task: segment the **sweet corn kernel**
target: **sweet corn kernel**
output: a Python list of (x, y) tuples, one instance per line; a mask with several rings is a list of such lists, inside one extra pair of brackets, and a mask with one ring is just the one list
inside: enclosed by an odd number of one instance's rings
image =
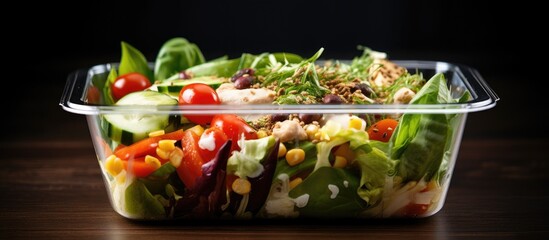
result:
[(349, 161), (353, 161), (356, 157), (356, 155), (352, 149), (351, 150), (350, 145), (349, 143), (345, 143), (341, 145), (337, 147), (338, 148), (334, 151), (334, 155), (343, 157), (347, 160)]
[(287, 149), (283, 143), (280, 143), (279, 145), (278, 154), (278, 158), (280, 158), (286, 155), (287, 151)]
[(165, 160), (169, 158), (169, 153), (170, 155), (171, 151), (166, 151), (162, 149), (159, 147), (156, 148), (156, 153), (160, 158)]
[(164, 135), (165, 133), (165, 131), (163, 130), (158, 130), (156, 131), (150, 132), (148, 136), (150, 137), (154, 137)]
[(105, 162), (105, 168), (110, 175), (113, 176), (113, 177), (118, 175), (123, 169), (123, 164), (119, 157), (114, 156), (116, 155), (112, 155), (108, 157)]
[(361, 130), (365, 129), (363, 127), (363, 121), (359, 118), (351, 118), (349, 122), (349, 128), (353, 128), (357, 130)]
[(301, 183), (302, 183), (303, 179), (299, 177), (296, 178), (291, 181), (290, 180), (289, 187), (291, 189), (293, 189), (294, 188)]
[(423, 190), (425, 191), (429, 191), (437, 188), (437, 182), (433, 180), (429, 182), (428, 183), (425, 189)]
[(170, 163), (176, 168), (178, 168), (180, 166), (183, 156), (184, 158), (184, 153), (181, 148), (177, 147), (175, 147), (173, 151), (170, 152), (169, 157)]
[(344, 168), (347, 164), (347, 159), (343, 157), (339, 156), (336, 156), (335, 159), (333, 166), (335, 168)]
[(124, 184), (126, 180), (126, 171), (124, 170), (122, 170), (115, 178), (118, 184)]
[(232, 187), (233, 191), (241, 195), (243, 195), (248, 194), (251, 190), (251, 184), (248, 180), (241, 178), (237, 178), (233, 183), (231, 187)]
[(291, 166), (295, 166), (295, 165), (299, 164), (304, 161), (305, 157), (305, 153), (303, 149), (302, 149), (297, 148), (289, 150), (286, 154), (286, 159), (287, 163)]
[(204, 130), (204, 128), (200, 125), (196, 125), (188, 129), (189, 130), (193, 131), (193, 132), (199, 136), (201, 136), (203, 134)]
[(163, 150), (168, 152), (174, 150), (175, 146), (175, 144), (176, 140), (160, 140), (158, 143), (158, 148), (162, 149)]
[(317, 138), (315, 137), (318, 132), (319, 128), (319, 126), (312, 124), (306, 126), (305, 131), (307, 135), (309, 140), (313, 140)]
[(155, 169), (158, 169), (161, 165), (160, 161), (155, 157), (148, 155), (147, 155), (144, 160), (145, 162), (146, 163)]
[(258, 138), (263, 138), (268, 136), (267, 132), (263, 130), (259, 130), (258, 132), (257, 130), (257, 134)]

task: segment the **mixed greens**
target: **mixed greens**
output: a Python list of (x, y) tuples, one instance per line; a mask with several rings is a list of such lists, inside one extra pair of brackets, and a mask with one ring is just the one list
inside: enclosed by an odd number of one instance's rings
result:
[[(196, 218), (359, 217), (406, 217), (427, 216), (437, 211), (448, 179), (449, 163), (457, 129), (464, 117), (456, 114), (334, 114), (322, 112), (311, 114), (264, 114), (259, 112), (249, 115), (220, 114), (216, 115), (142, 114), (104, 114), (97, 116), (101, 130), (100, 161), (114, 208), (124, 216), (137, 219)], [(466, 102), (469, 98), (468, 93), (456, 98), (452, 94), (443, 75), (438, 73), (426, 81), (421, 73), (413, 74), (387, 59), (386, 54), (359, 47), (362, 53), (351, 61), (325, 60), (318, 64), (324, 49), (305, 59), (292, 53), (245, 53), (237, 58), (222, 57), (207, 61), (197, 45), (182, 38), (168, 40), (161, 48), (152, 69), (143, 54), (128, 44), (122, 41), (122, 57), (118, 67), (112, 67), (106, 79), (95, 79), (90, 90), (100, 90), (100, 98), (93, 98), (95, 104), (112, 105), (149, 105), (254, 104), (433, 104)]]

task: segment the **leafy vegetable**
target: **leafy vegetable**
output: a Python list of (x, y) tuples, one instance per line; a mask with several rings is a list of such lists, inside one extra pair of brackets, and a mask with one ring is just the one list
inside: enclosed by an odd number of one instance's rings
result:
[(234, 151), (228, 161), (227, 168), (228, 173), (235, 173), (233, 174), (242, 178), (253, 177), (258, 177), (264, 170), (263, 166), (261, 162), (266, 156), (270, 151), (274, 145), (276, 141), (273, 136), (252, 140), (245, 140), (242, 138), (238, 143), (241, 148), (241, 151)]
[(304, 141), (299, 143), (301, 144), (297, 147), (305, 151), (305, 160), (299, 164), (294, 166), (290, 166), (287, 161), (278, 161), (277, 165), (276, 170), (275, 176), (279, 176), (281, 174), (287, 174), (290, 178), (302, 172), (313, 169), (317, 161), (317, 156), (316, 145), (309, 141)]
[[(448, 116), (441, 114), (404, 114), (401, 118), (400, 122), (392, 138), (393, 145), (391, 158), (396, 159), (400, 159), (398, 170), (398, 175), (403, 177), (404, 181), (413, 180), (419, 180), (423, 178), (428, 181), (437, 173), (444, 155), (448, 138), (452, 130), (448, 121)], [(410, 102), (412, 104), (423, 104), (454, 103), (460, 100), (453, 99), (443, 74), (437, 74), (429, 80)]]
[(385, 152), (377, 148), (373, 148), (369, 153), (359, 152), (357, 155), (356, 161), (361, 169), (361, 177), (358, 191), (358, 195), (370, 205), (374, 205), (380, 202), (384, 185), (385, 185), (385, 178), (393, 174), (395, 169), (396, 161), (389, 159)]
[(249, 197), (247, 207), (246, 205), (246, 210), (254, 214), (258, 212), (263, 205), (269, 193), (270, 188), (277, 165), (279, 147), (280, 143), (279, 141), (275, 141), (273, 149), (264, 151), (270, 152), (266, 158), (262, 163), (264, 170), (260, 175), (254, 178), (249, 178), (250, 183), (253, 190), (249, 193)]
[(329, 167), (323, 167), (315, 171), (300, 184), (289, 192), (289, 196), (295, 199), (299, 199), (299, 197), (308, 195), (308, 201), (301, 208), (298, 203), (297, 205), (301, 217), (331, 218), (336, 217), (353, 217), (366, 207), (365, 202), (357, 195), (358, 183), (358, 179), (348, 170)]
[(111, 68), (111, 69), (103, 87), (103, 95), (104, 103), (108, 105), (111, 105), (115, 103), (114, 99), (113, 99), (111, 90), (111, 86), (115, 81), (118, 76), (117, 72), (115, 68)]
[[(329, 90), (321, 86), (314, 62), (320, 57), (324, 49), (322, 48), (312, 56), (312, 57), (297, 64), (292, 64), (288, 62), (281, 66), (273, 66), (270, 73), (266, 75), (262, 85), (267, 86), (273, 83), (277, 85), (276, 89), (277, 93), (280, 89), (284, 89), (284, 94), (278, 97), (275, 102), (279, 104), (315, 103), (329, 91)], [(307, 94), (302, 94), (303, 92), (307, 92)]]
[(194, 77), (206, 76), (229, 77), (233, 75), (238, 69), (240, 62), (240, 57), (235, 59), (225, 60), (219, 60), (211, 62), (208, 62), (188, 68), (187, 70), (194, 74)]
[(125, 191), (125, 206), (127, 213), (131, 215), (132, 218), (149, 219), (160, 219), (166, 216), (165, 210), (163, 206), (148, 190), (142, 182), (136, 180), (127, 187)]
[(154, 83), (154, 77), (152, 72), (148, 65), (147, 61), (143, 54), (138, 50), (129, 44), (125, 42), (121, 42), (122, 50), (122, 54), (118, 72), (119, 75), (123, 75), (128, 73), (137, 72), (142, 74), (148, 78), (151, 83)]
[(156, 80), (162, 81), (174, 74), (193, 66), (201, 64), (205, 62), (204, 56), (196, 44), (190, 42), (184, 38), (173, 38), (165, 43), (160, 50), (156, 59), (154, 72)]

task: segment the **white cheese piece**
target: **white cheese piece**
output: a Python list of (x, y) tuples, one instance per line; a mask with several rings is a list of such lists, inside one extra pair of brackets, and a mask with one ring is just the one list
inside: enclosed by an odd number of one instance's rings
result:
[(308, 194), (304, 194), (298, 197), (294, 200), (298, 208), (302, 208), (306, 206), (308, 203), (308, 202), (310, 195)]
[(329, 183), (328, 188), (331, 192), (330, 200), (331, 199), (335, 199), (337, 196), (339, 192), (339, 188), (336, 185), (330, 184)]
[(204, 150), (212, 151), (216, 148), (215, 141), (214, 133), (213, 132), (209, 132), (211, 133), (203, 134), (202, 135), (198, 143), (199, 147), (200, 148)]

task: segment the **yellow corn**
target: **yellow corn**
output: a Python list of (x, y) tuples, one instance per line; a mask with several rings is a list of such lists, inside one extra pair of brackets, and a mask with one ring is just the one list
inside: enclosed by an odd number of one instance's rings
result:
[(263, 130), (259, 130), (258, 132), (257, 130), (257, 134), (258, 138), (263, 138), (268, 136), (267, 132)]
[(356, 155), (350, 147), (349, 143), (345, 143), (339, 146), (338, 147), (334, 153), (335, 156), (339, 156), (343, 157), (347, 160), (349, 161), (353, 161), (356, 157)]
[(316, 134), (318, 133), (319, 127), (319, 126), (312, 124), (306, 126), (305, 131), (307, 135), (309, 140), (313, 140), (316, 139)]
[(291, 166), (294, 166), (304, 161), (305, 157), (305, 153), (303, 149), (302, 149), (297, 148), (289, 150), (286, 154), (286, 159), (287, 163)]
[(362, 125), (363, 125), (363, 121), (359, 118), (351, 118), (349, 122), (349, 128), (353, 128), (357, 130), (363, 130)]
[(118, 184), (121, 184), (125, 183), (126, 179), (126, 171), (124, 170), (120, 172), (115, 178)]
[(293, 189), (294, 188), (301, 183), (302, 183), (303, 179), (299, 177), (296, 178), (291, 181), (290, 180), (289, 187), (291, 189)]
[(235, 192), (238, 194), (243, 195), (248, 194), (251, 190), (251, 184), (248, 180), (241, 178), (237, 178), (232, 184), (232, 186), (231, 186), (234, 192)]
[(158, 169), (161, 165), (160, 161), (155, 157), (148, 155), (147, 155), (144, 160), (145, 162), (146, 163), (155, 169)]
[(347, 159), (343, 157), (339, 156), (336, 156), (335, 159), (333, 166), (335, 168), (344, 168), (347, 164)]
[(154, 137), (164, 135), (165, 133), (165, 131), (163, 130), (158, 130), (156, 131), (150, 132), (148, 136), (150, 137)]
[(286, 155), (287, 151), (287, 150), (284, 144), (280, 143), (279, 145), (278, 154), (278, 158), (280, 158)]
[(192, 131), (199, 136), (201, 136), (203, 134), (204, 130), (204, 128), (200, 125), (196, 125), (191, 128), (188, 129)]
[(169, 153), (170, 155), (171, 151), (167, 151), (163, 150), (159, 147), (156, 148), (156, 153), (160, 158), (165, 160), (169, 158)]
[(105, 163), (105, 168), (108, 173), (113, 177), (117, 175), (123, 170), (123, 166), (122, 162), (119, 158), (114, 155), (110, 155), (106, 160)]
[(162, 149), (163, 150), (168, 152), (174, 150), (175, 146), (175, 144), (176, 140), (160, 140), (158, 143), (158, 148)]
[(433, 180), (429, 182), (428, 183), (426, 187), (426, 191), (429, 191), (437, 188), (437, 182)]
[(180, 166), (182, 159), (184, 156), (184, 154), (181, 148), (177, 147), (176, 146), (174, 150), (170, 152), (169, 157), (170, 163), (176, 168), (178, 168)]

